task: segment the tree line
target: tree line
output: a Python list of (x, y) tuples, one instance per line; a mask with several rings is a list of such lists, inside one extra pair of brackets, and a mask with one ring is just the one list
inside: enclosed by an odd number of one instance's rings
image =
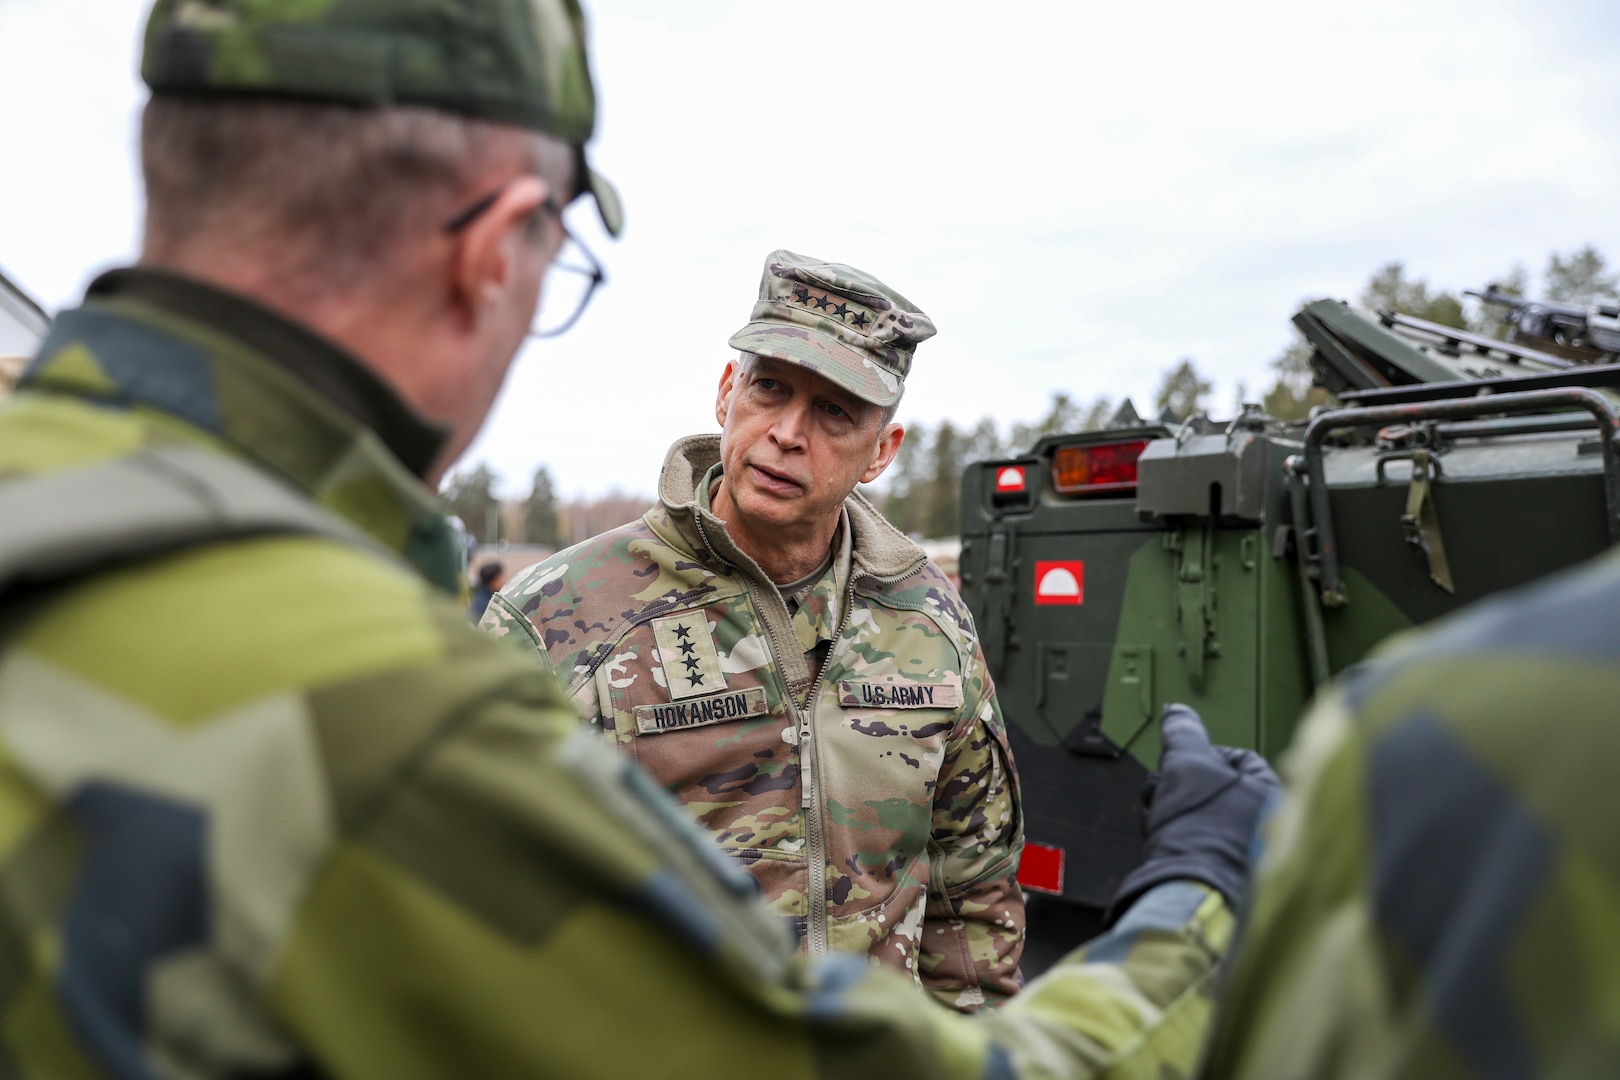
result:
[(501, 476), (483, 462), (450, 475), (441, 493), (451, 512), (461, 519), (470, 535), (482, 546), (502, 542), (560, 548), (576, 543), (640, 516), (653, 501), (650, 497), (614, 490), (599, 496), (559, 499), (549, 469), (543, 464), (532, 474), (529, 493), (519, 500), (501, 500), (496, 493), (501, 486)]
[[(1004, 428), (988, 415), (969, 427), (947, 420), (935, 424), (907, 423), (907, 436), (875, 499), (893, 524), (909, 534), (930, 539), (955, 536), (959, 528), (959, 495), (962, 472), (972, 462), (1018, 456), (1047, 435), (1102, 429), (1115, 421), (1124, 402), (1105, 395), (1084, 402), (1062, 391), (1052, 393), (1045, 414), (1033, 421), (1015, 420)], [(615, 492), (598, 497), (559, 501), (547, 467), (536, 469), (526, 498), (502, 503), (495, 494), (501, 478), (484, 462), (451, 476), (442, 494), (480, 544), (502, 541), (564, 547), (640, 515), (652, 499)], [(1451, 291), (1433, 287), (1398, 260), (1377, 268), (1356, 300), (1362, 307), (1393, 310), (1447, 326), (1498, 337), (1506, 335), (1501, 311)], [(1589, 244), (1566, 255), (1551, 253), (1534, 290), (1530, 270), (1518, 263), (1490, 283), (1499, 293), (1584, 307), (1620, 298), (1620, 276), (1597, 249)], [(1326, 391), (1312, 385), (1309, 345), (1297, 338), (1267, 365), (1271, 385), (1258, 397), (1265, 412), (1285, 422), (1303, 419), (1312, 408), (1331, 403)], [(1178, 421), (1206, 410), (1213, 385), (1189, 356), (1164, 369), (1146, 417)]]

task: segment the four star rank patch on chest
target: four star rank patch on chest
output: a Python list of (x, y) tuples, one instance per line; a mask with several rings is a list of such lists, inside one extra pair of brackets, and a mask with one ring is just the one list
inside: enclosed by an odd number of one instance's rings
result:
[(653, 620), (654, 637), (671, 699), (677, 700), (711, 694), (724, 690), (726, 686), (709, 622), (702, 610)]

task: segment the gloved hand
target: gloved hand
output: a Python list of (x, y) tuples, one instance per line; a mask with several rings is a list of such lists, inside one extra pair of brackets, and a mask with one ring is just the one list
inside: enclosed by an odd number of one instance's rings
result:
[(1113, 900), (1110, 911), (1115, 918), (1151, 887), (1175, 880), (1195, 880), (1216, 889), (1235, 910), (1246, 892), (1251, 840), (1264, 805), (1282, 790), (1276, 774), (1256, 751), (1213, 746), (1198, 714), (1186, 705), (1168, 704), (1161, 717), (1162, 755), (1158, 783), (1149, 808), (1143, 862), (1124, 879)]

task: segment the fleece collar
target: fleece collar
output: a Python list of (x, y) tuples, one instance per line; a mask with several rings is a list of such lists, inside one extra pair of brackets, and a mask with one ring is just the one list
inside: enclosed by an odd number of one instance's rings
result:
[[(719, 476), (720, 440), (719, 434), (690, 436), (677, 441), (669, 450), (660, 475), (659, 498), (667, 519), (667, 528), (652, 520), (648, 521), (664, 540), (701, 558), (706, 555), (728, 565), (749, 570), (762, 581), (768, 580), (755, 562), (730, 539), (723, 522), (710, 511), (703, 482), (712, 469)], [(887, 585), (913, 574), (927, 562), (925, 552), (887, 521), (859, 492), (852, 492), (843, 505), (852, 532), (853, 562), (857, 577), (867, 576)]]

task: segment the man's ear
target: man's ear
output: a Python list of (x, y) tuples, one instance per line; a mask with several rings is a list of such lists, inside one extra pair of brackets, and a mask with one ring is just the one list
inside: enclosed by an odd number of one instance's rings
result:
[(870, 464), (860, 479), (860, 483), (870, 483), (876, 480), (893, 461), (903, 441), (905, 428), (900, 423), (891, 422), (880, 432), (875, 450)]
[(736, 387), (736, 382), (740, 369), (739, 361), (734, 358), (727, 363), (718, 385), (715, 414), (719, 426), (724, 429), (729, 408), (729, 399)]
[(513, 272), (522, 244), (535, 242), (529, 236), (530, 220), (547, 198), (549, 188), (540, 177), (531, 174), (521, 176), (505, 185), (489, 208), (456, 233), (449, 268), (450, 302), (466, 321), (468, 327), (476, 326), (500, 301), (512, 284)]

